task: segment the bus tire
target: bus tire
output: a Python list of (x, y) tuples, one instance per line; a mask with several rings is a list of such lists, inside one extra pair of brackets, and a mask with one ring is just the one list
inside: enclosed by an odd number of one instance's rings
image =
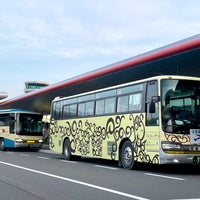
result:
[(5, 146), (4, 139), (2, 137), (0, 140), (0, 151), (4, 151), (5, 150)]
[(120, 153), (120, 161), (123, 168), (128, 169), (132, 169), (134, 165), (134, 149), (132, 143), (128, 140), (124, 142), (121, 148)]
[(71, 158), (71, 147), (70, 140), (66, 139), (64, 142), (63, 149), (63, 153), (65, 161), (66, 160), (70, 160)]

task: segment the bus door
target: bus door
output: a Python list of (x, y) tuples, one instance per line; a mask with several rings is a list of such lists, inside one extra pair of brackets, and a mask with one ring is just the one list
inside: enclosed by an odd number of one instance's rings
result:
[(5, 146), (6, 147), (10, 148), (11, 146), (11, 148), (14, 147), (15, 139), (15, 133), (14, 135), (15, 131), (14, 133), (15, 129), (15, 116), (14, 118), (15, 114), (14, 113), (10, 113), (7, 118), (6, 122), (6, 126), (7, 126), (9, 130), (7, 132), (7, 137), (4, 138)]
[(14, 114), (1, 114), (0, 117), (0, 132), (1, 144), (3, 141), (3, 148), (4, 146), (7, 147), (13, 147), (14, 145), (14, 138), (15, 140), (14, 135)]
[(155, 154), (159, 154), (160, 141), (160, 137), (159, 118), (159, 103), (160, 99), (158, 95), (158, 84), (156, 80), (152, 80), (154, 81), (149, 81), (147, 84), (146, 103), (146, 148), (147, 154), (148, 154), (152, 157), (156, 156), (155, 155)]

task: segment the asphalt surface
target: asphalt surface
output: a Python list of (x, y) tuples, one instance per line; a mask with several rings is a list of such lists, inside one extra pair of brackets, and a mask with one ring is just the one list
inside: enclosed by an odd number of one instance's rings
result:
[(11, 150), (0, 153), (0, 199), (3, 200), (56, 200), (95, 200), (108, 200), (112, 199), (117, 200), (133, 199), (144, 200), (150, 199), (154, 200), (189, 199), (200, 199), (200, 167), (187, 165), (183, 166), (168, 166), (160, 167), (148, 165), (140, 165), (134, 170), (125, 170), (121, 168), (114, 162), (108, 162), (104, 160), (100, 160), (84, 158), (72, 161), (67, 161), (63, 160), (62, 155), (55, 154), (50, 151), (46, 145), (42, 150), (38, 152), (23, 150)]

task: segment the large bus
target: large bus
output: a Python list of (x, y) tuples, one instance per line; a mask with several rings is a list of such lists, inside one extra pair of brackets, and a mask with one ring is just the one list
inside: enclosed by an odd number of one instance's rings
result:
[(122, 167), (129, 169), (133, 168), (135, 162), (140, 162), (156, 164), (182, 164), (180, 163), (200, 164), (200, 78), (177, 76), (158, 76), (119, 85), (107, 88), (67, 97), (55, 98), (52, 103), (51, 113), (50, 134), (50, 148), (54, 151), (63, 154), (65, 159), (70, 159), (74, 156), (84, 156), (94, 158), (99, 158), (119, 161)]
[(0, 110), (0, 150), (3, 151), (8, 148), (23, 147), (27, 147), (37, 149), (41, 148), (43, 141), (43, 132), (42, 127), (43, 129), (42, 121), (43, 115), (34, 112), (17, 109), (8, 109), (6, 110)]

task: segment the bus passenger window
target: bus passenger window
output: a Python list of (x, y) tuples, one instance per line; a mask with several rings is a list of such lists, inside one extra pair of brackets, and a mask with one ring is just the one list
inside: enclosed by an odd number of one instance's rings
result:
[(137, 111), (141, 110), (142, 94), (140, 93), (135, 93), (137, 94), (133, 94), (129, 95), (129, 111)]
[(77, 106), (77, 104), (70, 104), (72, 105), (68, 105), (64, 106), (63, 111), (63, 119), (76, 117), (76, 114), (77, 110), (76, 112)]
[(116, 112), (115, 111), (115, 97), (111, 98), (109, 98), (105, 99), (105, 114), (108, 114)]
[(61, 117), (62, 109), (61, 102), (54, 102), (53, 107), (52, 119), (57, 120), (61, 118), (62, 116)]
[(95, 115), (100, 115), (104, 114), (104, 104), (105, 104), (104, 100), (97, 100), (96, 102)]
[(69, 115), (72, 119), (72, 117), (76, 117), (77, 113), (77, 104), (73, 104), (71, 105), (70, 106)]
[(90, 116), (94, 114), (94, 101), (88, 101), (90, 102), (86, 102), (86, 113), (85, 114), (86, 116)]
[(117, 111), (118, 113), (123, 112), (127, 112), (128, 110), (128, 105), (129, 97), (127, 94), (126, 96), (122, 96), (118, 97), (117, 107)]
[(69, 105), (65, 105), (67, 106), (64, 106), (63, 111), (63, 119), (65, 119), (69, 117), (70, 110)]
[(81, 103), (79, 104), (78, 105), (78, 116), (80, 116), (80, 117), (85, 115), (85, 103)]

